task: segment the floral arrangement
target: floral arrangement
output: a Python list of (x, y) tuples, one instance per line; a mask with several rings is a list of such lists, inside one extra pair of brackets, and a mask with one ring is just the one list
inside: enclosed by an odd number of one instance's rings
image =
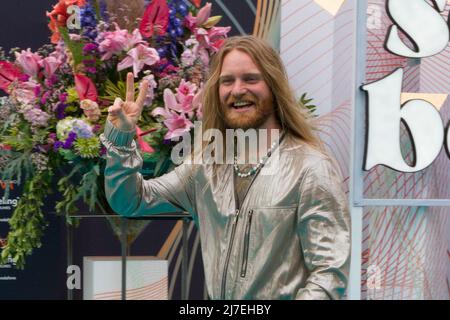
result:
[(102, 175), (105, 159), (105, 151), (99, 140), (105, 124), (108, 108), (117, 96), (125, 100), (126, 73), (134, 72), (136, 88), (141, 79), (147, 79), (150, 86), (143, 113), (136, 130), (136, 139), (145, 163), (152, 164), (150, 174), (155, 177), (165, 172), (170, 164), (170, 151), (174, 144), (173, 139), (191, 131), (194, 121), (202, 118), (202, 112), (200, 95), (211, 55), (218, 51), (231, 27), (218, 27), (219, 16), (211, 17), (211, 3), (201, 7), (200, 0), (162, 0), (142, 1), (142, 16), (137, 19), (127, 18), (126, 6), (115, 12), (108, 10), (108, 0), (60, 0), (48, 14), (52, 42), (35, 51), (14, 49), (8, 55), (0, 49), (0, 88), (8, 95), (0, 99), (0, 166), (3, 181), (19, 180), (23, 186), (21, 198), (10, 220), (10, 231), (1, 256), (2, 262), (11, 259), (20, 269), (24, 266), (26, 257), (39, 245), (47, 222), (42, 207), (57, 177), (57, 190), (60, 197), (56, 204), (55, 212), (68, 216), (78, 210), (77, 203), (83, 202), (93, 211), (105, 204)]

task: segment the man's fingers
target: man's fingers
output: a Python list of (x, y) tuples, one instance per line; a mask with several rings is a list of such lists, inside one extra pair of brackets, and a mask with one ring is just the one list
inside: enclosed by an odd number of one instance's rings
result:
[(119, 118), (123, 125), (124, 124), (128, 123), (128, 120), (123, 110), (123, 107), (124, 103), (120, 98), (116, 98), (113, 105), (108, 108), (109, 115), (111, 115), (114, 119), (115, 117)]
[(126, 96), (126, 102), (134, 102), (134, 91), (135, 93), (134, 86), (134, 77), (133, 73), (129, 72), (127, 75), (127, 79)]
[(138, 105), (139, 109), (142, 109), (145, 99), (146, 99), (149, 88), (149, 82), (146, 80), (145, 80), (141, 82), (140, 87), (138, 98), (137, 97), (136, 104)]
[(108, 108), (108, 112), (109, 114), (114, 116), (118, 116), (119, 112), (123, 111), (122, 110), (122, 105), (123, 101), (119, 98), (116, 98), (113, 105)]

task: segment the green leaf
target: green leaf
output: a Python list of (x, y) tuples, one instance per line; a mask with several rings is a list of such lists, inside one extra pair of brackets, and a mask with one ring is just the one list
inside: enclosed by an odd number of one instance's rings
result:
[(41, 238), (44, 230), (47, 226), (42, 210), (42, 206), (48, 190), (51, 186), (51, 181), (54, 174), (49, 170), (36, 173), (36, 174), (25, 182), (23, 192), (10, 220), (10, 231), (8, 235), (6, 247), (4, 248), (0, 259), (0, 263), (6, 263), (9, 257), (16, 263), (18, 269), (23, 269), (25, 264), (25, 257), (31, 254), (34, 248), (39, 248), (41, 245)]
[[(105, 93), (106, 95), (99, 97), (103, 100), (107, 100), (111, 103), (113, 103), (116, 98), (118, 97), (125, 101), (126, 99), (126, 86), (125, 82), (120, 80), (115, 84), (109, 79), (107, 79), (105, 83)], [(135, 90), (135, 99), (137, 98), (138, 92), (137, 90), (139, 86), (139, 82), (134, 84)]]
[(62, 27), (58, 27), (58, 28), (63, 39), (65, 43), (69, 49), (72, 55), (75, 66), (75, 67), (80, 64), (82, 63), (83, 57), (83, 48), (84, 44), (81, 42), (72, 41), (66, 28)]
[(313, 99), (306, 99), (307, 93), (303, 93), (298, 101), (298, 103), (302, 108), (306, 109), (309, 114), (314, 117), (318, 117), (317, 116), (315, 113), (317, 110), (317, 106), (310, 104), (311, 101), (313, 101)]

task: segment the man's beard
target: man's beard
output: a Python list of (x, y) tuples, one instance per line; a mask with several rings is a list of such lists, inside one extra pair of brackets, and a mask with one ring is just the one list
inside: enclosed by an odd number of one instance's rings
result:
[[(221, 109), (222, 117), (227, 128), (234, 129), (241, 129), (246, 130), (252, 128), (258, 128), (262, 126), (273, 113), (273, 107), (268, 103), (264, 104), (260, 101), (254, 98), (248, 98), (244, 97), (240, 99), (230, 98), (227, 103), (221, 102)], [(241, 101), (250, 101), (254, 103), (254, 105), (251, 110), (242, 113), (236, 112), (230, 107), (230, 103), (233, 103), (238, 100)]]

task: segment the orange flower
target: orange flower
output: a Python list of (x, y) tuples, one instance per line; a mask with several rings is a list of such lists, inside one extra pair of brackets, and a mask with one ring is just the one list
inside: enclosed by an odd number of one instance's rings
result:
[(68, 7), (75, 5), (81, 7), (85, 5), (86, 0), (59, 0), (59, 2), (54, 6), (52, 11), (47, 13), (47, 15), (50, 19), (48, 26), (52, 32), (51, 42), (56, 44), (60, 38), (60, 34), (58, 28), (59, 27), (64, 27), (69, 16), (67, 12)]

